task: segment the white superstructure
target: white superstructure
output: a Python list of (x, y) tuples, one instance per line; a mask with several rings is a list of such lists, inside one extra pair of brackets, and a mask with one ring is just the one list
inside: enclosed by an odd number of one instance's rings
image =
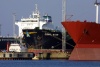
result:
[[(19, 37), (23, 37), (23, 35), (22, 30), (25, 29), (33, 29), (37, 27), (39, 27), (39, 29), (42, 29), (42, 26), (47, 23), (47, 21), (40, 17), (40, 13), (37, 8), (37, 3), (36, 6), (35, 10), (32, 15), (29, 16), (29, 18), (22, 18), (21, 21), (16, 22), (14, 23), (18, 26), (19, 30)], [(47, 18), (47, 20), (48, 20), (48, 19)]]

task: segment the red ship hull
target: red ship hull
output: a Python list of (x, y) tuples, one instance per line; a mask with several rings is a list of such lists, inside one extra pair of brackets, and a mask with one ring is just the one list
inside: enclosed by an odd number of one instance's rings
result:
[(72, 21), (64, 21), (66, 22), (62, 22), (62, 24), (68, 32), (69, 34), (72, 38), (76, 44), (73, 50), (69, 59), (70, 60), (100, 60), (100, 24), (97, 24), (93, 22), (85, 22), (87, 21), (83, 22), (77, 21), (76, 22)]

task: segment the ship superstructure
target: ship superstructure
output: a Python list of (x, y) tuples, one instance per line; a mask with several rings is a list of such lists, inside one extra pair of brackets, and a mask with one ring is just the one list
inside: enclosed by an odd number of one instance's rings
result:
[(18, 25), (19, 31), (19, 36), (22, 37), (23, 35), (23, 34), (22, 30), (25, 29), (33, 29), (37, 27), (39, 27), (39, 29), (42, 29), (42, 26), (48, 22), (46, 21), (53, 22), (49, 20), (51, 19), (49, 16), (47, 17), (44, 16), (44, 18), (41, 18), (40, 13), (37, 7), (37, 3), (36, 6), (35, 10), (32, 15), (29, 16), (29, 18), (22, 18), (21, 21), (15, 22), (16, 25)]

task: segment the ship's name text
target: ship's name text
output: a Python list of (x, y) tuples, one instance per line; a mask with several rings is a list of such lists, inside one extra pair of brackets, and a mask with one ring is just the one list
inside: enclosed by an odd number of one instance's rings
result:
[(58, 36), (58, 34), (57, 34), (45, 33), (46, 36)]

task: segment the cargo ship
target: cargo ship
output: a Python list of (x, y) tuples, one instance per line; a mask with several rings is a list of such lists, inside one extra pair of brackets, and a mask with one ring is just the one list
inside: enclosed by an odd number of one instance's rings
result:
[(97, 0), (96, 0), (95, 4), (96, 8), (96, 22), (89, 22), (85, 20), (86, 21), (78, 21), (80, 20), (76, 21), (70, 21), (66, 20), (68, 21), (63, 21), (62, 24), (64, 27), (75, 43), (75, 45), (74, 49), (73, 49), (71, 54), (69, 58), (69, 60), (97, 60), (95, 61), (100, 60), (100, 23), (98, 23), (98, 10), (100, 3), (97, 3)]
[[(58, 26), (54, 27), (56, 26), (54, 26), (52, 21), (52, 17), (47, 14), (46, 14), (41, 17), (40, 14), (40, 13), (37, 7), (37, 3), (36, 5), (35, 10), (32, 15), (29, 16), (29, 18), (22, 18), (21, 21), (15, 22), (15, 23), (19, 28), (19, 37), (22, 37), (23, 41), (24, 44), (25, 42), (28, 48), (41, 49), (41, 48), (44, 49), (62, 49), (62, 33), (61, 28), (60, 30)], [(71, 38), (70, 37), (67, 33), (66, 31), (66, 35), (67, 35), (66, 37), (67, 41), (66, 39), (66, 44), (70, 44), (67, 46), (65, 47), (69, 49), (70, 49), (74, 48), (71, 46), (71, 43), (73, 43)]]
[(84, 21), (85, 22), (79, 21), (64, 21), (66, 22), (62, 22), (62, 24), (68, 32), (71, 37), (74, 41), (75, 42), (75, 46), (69, 58), (69, 60), (100, 60), (100, 24), (98, 24), (94, 22), (90, 22)]

